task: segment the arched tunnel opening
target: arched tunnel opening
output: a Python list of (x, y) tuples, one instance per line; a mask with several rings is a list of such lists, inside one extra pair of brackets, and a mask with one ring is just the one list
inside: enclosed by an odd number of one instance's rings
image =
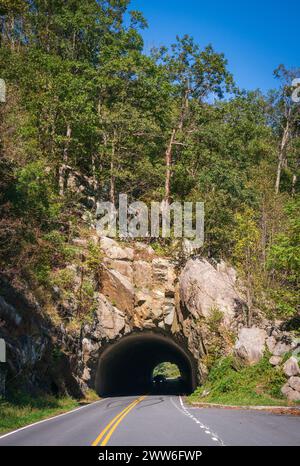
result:
[[(170, 337), (162, 334), (151, 333), (147, 332), (127, 336), (106, 348), (100, 355), (96, 377), (96, 391), (101, 396), (122, 396), (154, 393), (175, 394), (188, 394), (193, 392), (196, 387), (196, 365), (191, 355), (178, 343)], [(177, 384), (172, 381), (169, 384), (167, 379), (158, 387), (153, 378), (154, 369), (160, 364), (167, 361), (177, 366), (180, 373), (180, 378)]]

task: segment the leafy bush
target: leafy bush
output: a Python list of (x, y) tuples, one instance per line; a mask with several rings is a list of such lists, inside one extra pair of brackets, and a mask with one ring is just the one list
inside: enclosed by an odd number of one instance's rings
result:
[(17, 173), (17, 179), (15, 189), (15, 193), (16, 197), (15, 201), (17, 210), (21, 216), (38, 222), (41, 226), (53, 222), (57, 217), (60, 210), (60, 205), (56, 196), (54, 187), (54, 183), (52, 179), (51, 174), (43, 161), (35, 161), (28, 164)]
[(233, 356), (220, 359), (214, 366), (210, 372), (207, 382), (203, 387), (197, 389), (195, 393), (190, 397), (190, 401), (199, 401), (215, 403), (220, 403), (236, 405), (279, 405), (286, 404), (280, 391), (286, 380), (282, 370), (271, 366), (269, 362), (269, 357), (267, 354), (258, 364), (240, 368)]

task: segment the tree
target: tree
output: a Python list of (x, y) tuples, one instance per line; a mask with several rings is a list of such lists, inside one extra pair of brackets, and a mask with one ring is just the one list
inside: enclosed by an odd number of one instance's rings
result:
[(258, 279), (259, 259), (260, 234), (255, 217), (255, 213), (252, 209), (246, 208), (243, 213), (236, 214), (236, 228), (233, 235), (235, 243), (235, 246), (233, 252), (233, 257), (241, 275), (245, 279), (247, 302), (247, 323), (250, 328), (253, 322), (254, 302), (256, 294), (256, 280)]
[[(283, 168), (288, 166), (288, 152), (294, 138), (299, 135), (300, 121), (300, 112), (299, 105), (295, 104), (292, 98), (293, 90), (292, 83), (293, 79), (300, 76), (300, 69), (296, 70), (288, 70), (281, 64), (274, 72), (275, 77), (280, 81), (280, 90), (272, 93), (270, 97), (271, 105), (271, 120), (276, 134), (279, 138), (278, 161), (275, 189), (276, 194), (278, 195), (280, 191), (280, 186)], [(293, 182), (295, 184), (295, 177)]]
[(216, 53), (210, 45), (201, 50), (191, 37), (187, 35), (182, 38), (177, 37), (176, 43), (171, 46), (171, 51), (169, 52), (164, 48), (159, 51), (152, 51), (158, 60), (163, 62), (169, 74), (173, 87), (173, 118), (171, 132), (165, 153), (166, 174), (165, 183), (165, 194), (164, 199), (167, 204), (170, 202), (171, 190), (172, 159), (174, 146), (184, 144), (177, 140), (178, 133), (186, 134), (188, 127), (188, 122), (191, 101), (194, 99), (201, 103), (210, 96), (214, 95), (220, 98), (224, 96), (224, 90), (229, 91), (233, 83), (232, 75), (226, 70), (227, 62), (222, 54)]
[(274, 241), (269, 251), (268, 258), (268, 266), (275, 282), (273, 288), (273, 296), (281, 315), (286, 317), (293, 316), (300, 313), (299, 301), (300, 285), (300, 199), (298, 195), (297, 197), (286, 204), (285, 208), (286, 220), (283, 230), (275, 236)]

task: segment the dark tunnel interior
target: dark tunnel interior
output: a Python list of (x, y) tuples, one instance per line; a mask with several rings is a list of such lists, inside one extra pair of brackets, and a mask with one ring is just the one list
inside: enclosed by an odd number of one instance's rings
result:
[(162, 334), (146, 333), (141, 333), (126, 337), (106, 348), (100, 356), (96, 378), (96, 391), (101, 396), (122, 396), (155, 393), (152, 376), (154, 368), (159, 364), (167, 361), (177, 365), (181, 374), (180, 382), (176, 384), (166, 382), (159, 390), (165, 394), (190, 394), (196, 387), (196, 382), (195, 371), (192, 360), (189, 354), (177, 343), (173, 339)]

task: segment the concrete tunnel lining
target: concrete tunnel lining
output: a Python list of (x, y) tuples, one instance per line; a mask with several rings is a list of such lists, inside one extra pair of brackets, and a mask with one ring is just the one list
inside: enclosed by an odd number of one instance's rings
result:
[(181, 373), (186, 393), (191, 393), (196, 387), (196, 375), (195, 364), (190, 354), (178, 343), (170, 337), (162, 334), (148, 332), (129, 335), (110, 345), (100, 354), (96, 377), (95, 387), (97, 392), (100, 396), (114, 396), (142, 394), (148, 393), (151, 389), (152, 383), (151, 379), (154, 368), (162, 362), (170, 362), (177, 365)]

